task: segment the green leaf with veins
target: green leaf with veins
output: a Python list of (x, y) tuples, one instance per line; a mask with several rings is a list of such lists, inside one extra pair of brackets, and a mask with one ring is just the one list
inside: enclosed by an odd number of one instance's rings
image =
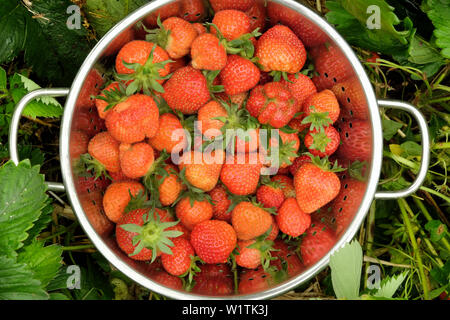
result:
[(361, 245), (355, 239), (354, 241), (346, 245), (337, 251), (331, 256), (330, 261), (331, 275), (333, 288), (337, 298), (342, 299), (347, 299), (351, 300), (358, 299), (360, 296), (359, 290), (360, 290), (361, 273), (363, 260), (363, 255)]
[(0, 168), (0, 199), (0, 231), (0, 254), (9, 257), (14, 257), (17, 255), (16, 250), (23, 246), (23, 242), (28, 236), (27, 231), (32, 228), (33, 224), (39, 217), (43, 208), (45, 207), (48, 197), (45, 192), (47, 188), (45, 184), (43, 175), (39, 174), (39, 166), (31, 167), (29, 160), (25, 160), (16, 167), (12, 161), (8, 162)]
[(61, 246), (57, 245), (44, 246), (44, 241), (33, 241), (32, 243), (25, 247), (19, 253), (17, 260), (17, 262), (26, 264), (32, 270), (34, 279), (38, 279), (41, 283), (42, 287), (46, 287), (51, 280), (57, 275), (58, 271), (62, 264), (62, 250)]
[(380, 289), (377, 290), (374, 295), (376, 297), (389, 299), (393, 297), (395, 293), (406, 278), (408, 274), (408, 270), (398, 275), (394, 275), (394, 276), (383, 279), (380, 284)]
[(435, 42), (438, 47), (442, 49), (441, 54), (444, 57), (450, 59), (450, 0), (424, 0), (422, 6), (422, 10), (425, 11), (432, 22), (435, 28), (433, 34), (437, 40)]
[(39, 300), (48, 299), (48, 295), (42, 288), (41, 282), (38, 280), (33, 278), (33, 273), (25, 264), (16, 262), (15, 260), (3, 255), (0, 255), (0, 300)]
[[(347, 41), (354, 45), (377, 52), (381, 52), (387, 54), (391, 54), (407, 48), (414, 29), (411, 20), (407, 17), (403, 22), (403, 26), (404, 30), (397, 29), (401, 22), (394, 12), (392, 7), (387, 4), (384, 0), (337, 0), (326, 2), (326, 6), (330, 11), (325, 15), (330, 23), (334, 24), (339, 33), (343, 35)], [(368, 29), (367, 22), (371, 15), (367, 13), (368, 6), (374, 5), (380, 8), (380, 23), (381, 25), (379, 29)]]

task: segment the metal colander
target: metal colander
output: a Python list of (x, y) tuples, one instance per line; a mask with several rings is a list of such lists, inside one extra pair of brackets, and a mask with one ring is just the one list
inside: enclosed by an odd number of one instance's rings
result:
[[(429, 138), (426, 122), (418, 110), (407, 103), (396, 101), (383, 101), (377, 100), (370, 82), (360, 62), (351, 48), (332, 26), (306, 6), (291, 0), (268, 1), (268, 16), (273, 20), (268, 24), (280, 22), (290, 27), (304, 43), (313, 60), (320, 59), (322, 63), (316, 69), (317, 74), (314, 81), (319, 90), (331, 89), (337, 96), (343, 109), (337, 126), (341, 135), (342, 143), (335, 157), (341, 164), (351, 161), (365, 161), (367, 180), (364, 186), (365, 192), (357, 194), (350, 192), (339, 200), (338, 207), (334, 208), (332, 203), (327, 210), (323, 210), (321, 218), (333, 222), (332, 216), (327, 216), (328, 212), (347, 210), (353, 218), (337, 233), (336, 243), (318, 262), (303, 268), (301, 272), (266, 290), (246, 295), (234, 295), (217, 297), (196, 295), (161, 282), (157, 273), (147, 264), (133, 261), (118, 248), (114, 239), (113, 225), (105, 217), (102, 206), (102, 192), (105, 182), (101, 180), (88, 186), (77, 174), (73, 167), (73, 161), (77, 154), (77, 147), (74, 143), (80, 131), (97, 129), (102, 123), (98, 121), (95, 107), (85, 107), (91, 103), (86, 102), (86, 89), (99, 84), (92, 80), (101, 75), (99, 66), (110, 63), (115, 44), (123, 39), (128, 39), (131, 28), (147, 17), (155, 16), (155, 12), (166, 6), (173, 6), (176, 1), (164, 0), (156, 0), (142, 7), (121, 21), (105, 35), (88, 56), (79, 71), (70, 89), (40, 89), (29, 94), (18, 104), (11, 123), (10, 142), (11, 159), (18, 163), (17, 138), (19, 120), (24, 107), (34, 98), (42, 96), (67, 96), (61, 128), (60, 145), (61, 168), (64, 184), (48, 182), (49, 190), (66, 192), (79, 221), (92, 242), (105, 258), (132, 280), (153, 291), (174, 299), (268, 299), (286, 292), (307, 281), (327, 266), (331, 254), (353, 238), (363, 221), (373, 199), (392, 199), (406, 196), (416, 191), (424, 180), (429, 165)], [(382, 162), (383, 136), (380, 115), (380, 107), (397, 108), (411, 113), (417, 121), (422, 133), (423, 154), (421, 167), (416, 180), (407, 190), (388, 193), (377, 191)], [(367, 134), (363, 136), (359, 135), (357, 145), (353, 136), (357, 127), (365, 126)], [(371, 152), (365, 155), (356, 148), (362, 143), (370, 147)], [(343, 188), (352, 187), (344, 173)], [(276, 14), (269, 11), (276, 8)], [(328, 50), (320, 50), (324, 45)], [(323, 59), (328, 59), (325, 65)]]

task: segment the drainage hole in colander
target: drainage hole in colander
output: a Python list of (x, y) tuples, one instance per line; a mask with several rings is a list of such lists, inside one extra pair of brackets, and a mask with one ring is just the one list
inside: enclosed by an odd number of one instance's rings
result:
[(341, 87), (342, 92), (345, 92), (345, 87)]
[(347, 138), (349, 138), (349, 135), (347, 131), (345, 134), (346, 139)]
[(351, 103), (351, 99), (348, 97), (347, 98), (347, 102), (350, 103)]
[(336, 83), (337, 83), (337, 79), (335, 78), (333, 78), (333, 82)]
[(351, 122), (349, 124), (350, 129), (351, 128), (353, 127), (353, 126)]
[(324, 75), (327, 79), (328, 78), (328, 74), (326, 73), (324, 73)]
[(343, 201), (346, 201), (348, 198), (347, 194), (345, 197), (344, 195)]
[(338, 211), (340, 214), (343, 210), (342, 206), (341, 209), (340, 207)]
[(348, 184), (345, 184), (344, 187), (344, 189), (347, 189), (348, 188)]

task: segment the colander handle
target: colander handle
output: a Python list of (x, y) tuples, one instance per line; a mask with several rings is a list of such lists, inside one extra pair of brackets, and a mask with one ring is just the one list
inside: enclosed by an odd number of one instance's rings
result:
[[(22, 98), (17, 105), (14, 111), (13, 116), (11, 122), (9, 133), (9, 151), (11, 160), (17, 165), (20, 161), (19, 159), (17, 146), (18, 132), (20, 119), (23, 111), (28, 104), (33, 100), (39, 97), (46, 96), (56, 97), (67, 96), (69, 93), (69, 89), (61, 88), (52, 88), (48, 89), (41, 89), (35, 90), (29, 93)], [(46, 182), (48, 190), (58, 192), (64, 192), (65, 188), (62, 183), (50, 182)]]
[(383, 199), (387, 200), (407, 197), (417, 191), (425, 180), (430, 161), (430, 138), (427, 123), (424, 116), (417, 108), (410, 104), (401, 101), (383, 100), (378, 101), (379, 106), (397, 109), (405, 111), (411, 114), (417, 120), (422, 136), (422, 150), (421, 165), (415, 181), (411, 185), (410, 187), (404, 190), (389, 192), (377, 192), (375, 195), (375, 199)]

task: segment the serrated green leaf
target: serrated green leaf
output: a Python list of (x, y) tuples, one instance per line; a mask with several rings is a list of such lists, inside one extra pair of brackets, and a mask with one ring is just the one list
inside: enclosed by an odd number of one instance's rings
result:
[(430, 237), (431, 241), (436, 242), (440, 241), (445, 235), (447, 232), (447, 226), (440, 221), (438, 220), (431, 220), (425, 225), (425, 229), (430, 232)]
[[(42, 88), (40, 86), (30, 79), (26, 77), (23, 75), (19, 74), (19, 76), (22, 82), (25, 89), (29, 92)], [(61, 105), (55, 98), (47, 96), (43, 96), (45, 97), (40, 97), (35, 100), (43, 103), (47, 105), (53, 105), (58, 107), (62, 109)]]
[[(330, 11), (325, 15), (329, 22), (335, 25), (337, 30), (352, 44), (376, 52), (381, 52), (387, 54), (392, 54), (408, 47), (409, 40), (414, 31), (411, 20), (407, 17), (403, 22), (403, 30), (397, 29), (401, 22), (394, 12), (392, 7), (387, 4), (384, 0), (338, 0), (334, 1), (327, 1), (326, 6)], [(367, 22), (371, 16), (367, 12), (368, 7), (372, 5), (377, 6), (380, 10), (380, 29), (368, 29)]]
[(24, 241), (24, 245), (28, 245), (29, 244), (36, 239), (43, 230), (51, 223), (52, 219), (53, 206), (51, 202), (51, 198), (47, 199), (46, 203), (44, 207), (41, 211), (41, 215), (40, 215), (38, 220), (34, 222), (32, 228), (27, 231), (28, 235), (28, 238)]
[(375, 297), (391, 299), (392, 298), (397, 290), (406, 278), (408, 274), (408, 272), (406, 271), (402, 273), (401, 274), (386, 278), (380, 283), (380, 287), (374, 295)]
[(360, 287), (362, 264), (363, 260), (362, 249), (359, 243), (356, 240), (346, 245), (333, 254), (330, 259), (330, 265), (333, 288), (337, 298), (342, 299), (358, 299), (360, 295), (359, 293)]
[(44, 246), (44, 242), (40, 241), (33, 241), (32, 243), (22, 249), (19, 253), (16, 262), (25, 264), (33, 273), (33, 278), (39, 280), (44, 289), (48, 284), (57, 274), (62, 262), (62, 250), (61, 246), (57, 245)]
[[(23, 112), (23, 115), (33, 118), (39, 117), (50, 118), (55, 118), (59, 117), (63, 114), (63, 110), (61, 105), (51, 104), (47, 104), (41, 101), (37, 100), (32, 100), (26, 107)], [(22, 76), (18, 74), (14, 74), (9, 80), (10, 92), (12, 98), (15, 104), (19, 103), (19, 102), (29, 91), (26, 89), (22, 80)]]
[(26, 20), (24, 19), (25, 9), (19, 1), (11, 0), (3, 0), (0, 9), (0, 43), (3, 43), (0, 47), (0, 63), (7, 63), (13, 60), (24, 48), (26, 37)]
[(130, 13), (148, 2), (147, 0), (87, 0), (85, 6), (85, 11), (89, 21), (95, 30), (97, 34), (101, 37), (106, 34), (109, 30)]
[(425, 0), (422, 7), (432, 22), (435, 28), (434, 33), (433, 33), (436, 38), (436, 44), (439, 48), (443, 49), (441, 53), (445, 58), (450, 58), (450, 0)]
[(18, 263), (13, 259), (0, 255), (0, 300), (37, 300), (48, 299), (48, 295), (42, 288), (40, 281), (33, 278), (33, 272), (24, 264)]
[(23, 246), (23, 242), (28, 236), (27, 231), (32, 227), (34, 222), (39, 218), (41, 211), (44, 207), (48, 198), (45, 192), (47, 188), (45, 184), (43, 175), (39, 174), (39, 166), (31, 167), (29, 160), (24, 160), (16, 167), (12, 161), (8, 162), (0, 168), (0, 199), (0, 231), (0, 253), (9, 257), (14, 257), (18, 254), (15, 251)]

